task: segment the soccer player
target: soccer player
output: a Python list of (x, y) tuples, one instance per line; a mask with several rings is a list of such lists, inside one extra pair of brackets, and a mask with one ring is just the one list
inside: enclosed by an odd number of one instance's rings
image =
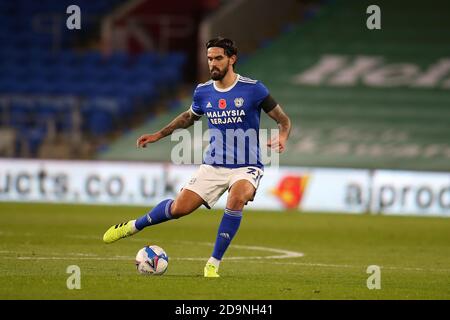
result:
[(220, 262), (237, 231), (241, 222), (243, 208), (248, 202), (253, 200), (263, 173), (263, 166), (261, 162), (258, 137), (252, 142), (236, 147), (233, 139), (226, 139), (228, 132), (237, 132), (237, 136), (253, 132), (257, 134), (259, 130), (261, 109), (277, 122), (279, 129), (279, 135), (269, 141), (268, 146), (277, 152), (283, 152), (290, 132), (291, 125), (290, 120), (281, 107), (270, 95), (267, 88), (259, 81), (244, 77), (234, 72), (234, 68), (237, 58), (237, 48), (232, 40), (219, 37), (206, 42), (207, 58), (211, 80), (197, 86), (193, 95), (193, 102), (190, 108), (178, 116), (164, 128), (154, 134), (145, 134), (138, 138), (137, 147), (144, 147), (172, 134), (176, 129), (187, 128), (204, 115), (208, 117), (208, 126), (216, 132), (210, 139), (209, 149), (198, 170), (180, 192), (174, 200), (167, 199), (159, 203), (149, 212), (140, 218), (112, 226), (103, 236), (104, 242), (110, 243), (134, 234), (148, 227), (173, 219), (178, 219), (191, 213), (202, 205), (211, 208), (227, 189), (228, 193), (225, 211), (218, 229), (215, 245), (211, 256), (207, 262), (204, 271), (204, 277), (219, 277), (218, 271)]

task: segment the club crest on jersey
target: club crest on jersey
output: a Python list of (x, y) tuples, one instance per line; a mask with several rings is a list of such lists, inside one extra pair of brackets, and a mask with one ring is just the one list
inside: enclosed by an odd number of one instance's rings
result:
[(219, 102), (219, 108), (221, 109), (225, 109), (227, 105), (226, 102), (226, 100), (224, 99), (220, 99)]
[(212, 105), (209, 101), (208, 104), (207, 103), (206, 108), (212, 108)]
[(240, 98), (235, 98), (234, 101), (235, 106), (238, 108), (243, 106), (244, 100), (241, 96)]

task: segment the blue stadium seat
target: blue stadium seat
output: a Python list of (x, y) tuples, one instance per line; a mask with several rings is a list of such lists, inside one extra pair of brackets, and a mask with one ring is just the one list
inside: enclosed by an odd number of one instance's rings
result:
[(137, 61), (135, 62), (136, 66), (143, 68), (149, 68), (158, 66), (161, 62), (161, 59), (159, 55), (155, 53), (151, 52), (141, 53), (137, 58)]
[(113, 117), (111, 113), (105, 110), (92, 110), (88, 119), (88, 129), (91, 134), (95, 136), (101, 136), (105, 135), (109, 133), (113, 130)]
[[(155, 52), (147, 52), (133, 57), (125, 52), (116, 52), (106, 55), (96, 50), (90, 50), (83, 53), (68, 49), (53, 52), (54, 35), (49, 27), (54, 27), (52, 17), (47, 13), (62, 12), (64, 17), (66, 6), (75, 3), (71, 0), (42, 0), (35, 2), (27, 0), (0, 0), (0, 94), (20, 94), (38, 96), (57, 96), (62, 95), (77, 96), (88, 101), (83, 113), (83, 117), (87, 124), (86, 128), (95, 135), (101, 135), (110, 131), (115, 120), (127, 118), (135, 113), (138, 104), (147, 105), (157, 98), (159, 89), (171, 86), (179, 79), (179, 67), (184, 64), (186, 56), (177, 52), (161, 55)], [(24, 128), (44, 123), (47, 119), (54, 119), (59, 130), (70, 130), (73, 125), (70, 109), (59, 110), (55, 105), (47, 104), (36, 105), (32, 108), (15, 103), (11, 108), (11, 123), (18, 128)], [(100, 16), (121, 0), (76, 0), (76, 4), (83, 8), (83, 13), (88, 17), (91, 13)], [(64, 18), (57, 27), (62, 29), (63, 48), (79, 38), (80, 33), (67, 32)], [(41, 26), (49, 30), (37, 30), (32, 26), (36, 22), (35, 16), (41, 13)], [(85, 19), (84, 29), (89, 30), (90, 19)], [(36, 138), (40, 131), (34, 127)], [(94, 122), (100, 125), (95, 129)]]
[(11, 103), (10, 108), (9, 114), (10, 118), (9, 121), (9, 125), (13, 126), (13, 127), (21, 129), (21, 128), (25, 128), (30, 125), (32, 121), (34, 108), (33, 109), (32, 105), (27, 104), (15, 103)]
[(187, 58), (186, 54), (185, 54), (181, 52), (169, 52), (166, 56), (164, 60), (164, 63), (170, 65), (174, 65), (178, 68), (180, 68), (186, 62)]
[(68, 132), (72, 130), (74, 125), (73, 120), (73, 114), (71, 108), (66, 108), (68, 109), (61, 110), (58, 115), (56, 119), (56, 127), (58, 131), (63, 132)]
[(54, 106), (50, 105), (41, 105), (36, 108), (35, 113), (34, 119), (37, 125), (44, 126), (51, 122), (55, 123), (56, 121), (57, 111)]
[(25, 129), (23, 135), (26, 139), (28, 144), (29, 152), (30, 150), (30, 155), (34, 157), (38, 155), (38, 151), (40, 146), (46, 137), (47, 131), (45, 126), (36, 126), (38, 127), (33, 127)]
[(105, 61), (105, 59), (99, 51), (88, 51), (81, 55), (80, 59), (80, 63), (84, 66), (95, 67), (97, 67)]
[(115, 52), (110, 55), (106, 57), (106, 61), (108, 65), (124, 66), (128, 65), (128, 64), (130, 61), (128, 54), (124, 52)]

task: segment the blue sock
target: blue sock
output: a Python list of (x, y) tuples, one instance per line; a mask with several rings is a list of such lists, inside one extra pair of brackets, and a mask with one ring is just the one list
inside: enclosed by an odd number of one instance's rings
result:
[(172, 199), (166, 199), (161, 202), (153, 208), (150, 212), (136, 220), (135, 225), (136, 229), (140, 230), (151, 225), (155, 225), (164, 222), (173, 218), (171, 214), (170, 208), (173, 201)]
[(219, 227), (215, 245), (213, 252), (212, 257), (218, 260), (221, 260), (224, 254), (236, 233), (239, 228), (242, 217), (242, 211), (236, 210), (231, 210), (227, 208), (226, 209)]

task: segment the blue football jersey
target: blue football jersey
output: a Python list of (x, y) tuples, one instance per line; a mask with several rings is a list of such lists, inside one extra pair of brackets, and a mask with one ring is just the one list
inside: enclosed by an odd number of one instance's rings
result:
[(229, 88), (221, 89), (216, 87), (213, 80), (200, 84), (196, 88), (193, 95), (193, 101), (190, 111), (199, 116), (205, 115), (208, 120), (210, 139), (208, 148), (203, 159), (203, 164), (233, 168), (248, 166), (254, 166), (263, 169), (260, 153), (259, 142), (259, 131), (260, 125), (261, 103), (269, 94), (268, 89), (259, 81), (237, 75), (236, 81)]

